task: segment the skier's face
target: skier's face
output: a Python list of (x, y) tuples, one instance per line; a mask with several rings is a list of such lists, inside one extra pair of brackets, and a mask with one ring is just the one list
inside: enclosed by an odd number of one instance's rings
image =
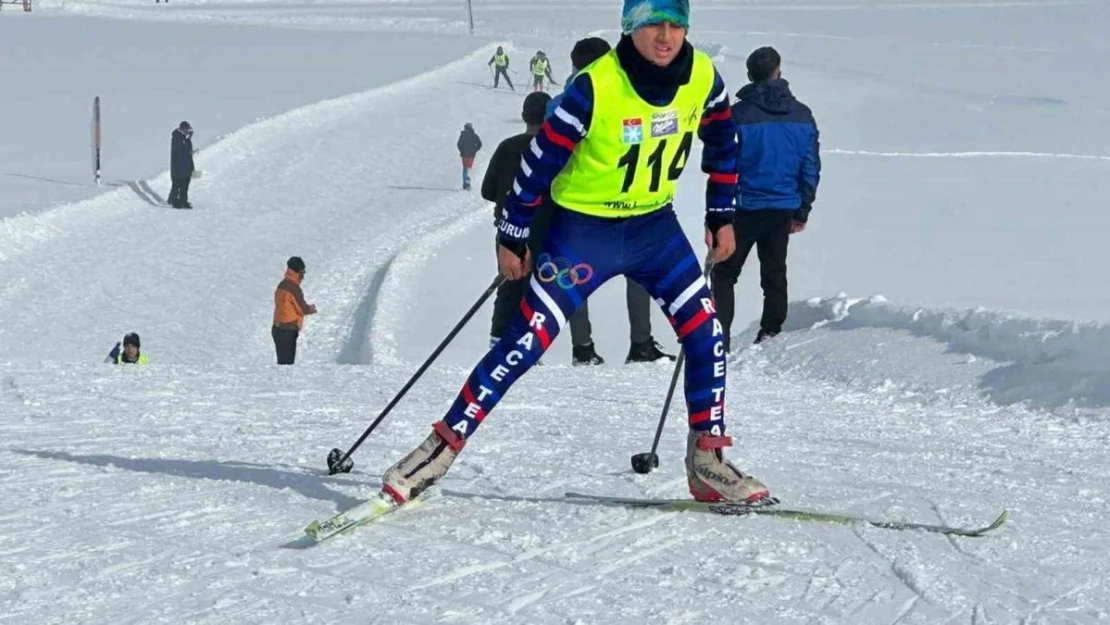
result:
[(139, 348), (132, 344), (128, 344), (124, 346), (124, 352), (126, 359), (130, 361), (134, 361), (138, 357)]
[(635, 48), (644, 58), (656, 65), (665, 67), (671, 64), (680, 51), (686, 35), (686, 28), (667, 22), (642, 27), (633, 32), (631, 36)]

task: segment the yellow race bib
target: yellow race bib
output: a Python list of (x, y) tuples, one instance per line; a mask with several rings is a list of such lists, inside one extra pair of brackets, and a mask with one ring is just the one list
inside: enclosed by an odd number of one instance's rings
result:
[(614, 50), (582, 71), (591, 76), (594, 95), (592, 118), (587, 136), (578, 143), (567, 165), (552, 183), (552, 197), (558, 204), (570, 210), (600, 217), (627, 217), (650, 213), (673, 202), (677, 180), (686, 166), (706, 102), (712, 90), (715, 72), (711, 61), (703, 52), (695, 51), (690, 81), (679, 89), (673, 101), (666, 106), (656, 107), (644, 101), (635, 91)]

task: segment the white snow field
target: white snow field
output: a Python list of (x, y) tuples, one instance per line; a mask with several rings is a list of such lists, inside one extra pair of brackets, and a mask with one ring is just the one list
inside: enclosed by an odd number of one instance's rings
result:
[[(563, 500), (565, 490), (639, 497), (685, 497), (685, 419), (674, 405), (660, 447), (661, 467), (647, 476), (630, 471), (629, 456), (648, 450), (672, 368), (622, 365), (627, 343), (622, 283), (605, 286), (590, 303), (602, 368), (571, 368), (566, 338), (509, 394), (425, 504), (309, 548), (300, 529), (376, 493), (382, 471), (421, 440), (449, 404), (488, 341), (488, 303), (356, 455), (353, 474), (326, 476), (327, 450), (350, 446), (494, 277), (491, 210), (476, 194), (462, 193), (454, 142), (464, 122), (472, 122), (485, 142), (476, 176), (500, 139), (520, 131), (521, 93), (487, 90), (491, 50), (505, 44), (519, 72), (536, 49), (546, 50), (561, 81), (573, 41), (594, 32), (615, 41), (621, 3), (614, 1), (475, 0), (474, 36), (457, 0), (351, 2), (42, 0), (31, 13), (0, 11), (0, 70), (6, 107), (0, 131), (0, 623), (1100, 623), (1110, 621), (1110, 292), (1106, 288), (1110, 126), (1106, 66), (1110, 7), (1100, 2), (813, 0), (694, 0), (691, 38), (715, 57), (732, 93), (744, 83), (744, 56), (760, 44), (778, 47), (795, 94), (813, 107), (822, 130), (824, 177), (809, 228), (790, 249), (792, 303), (787, 332), (763, 346), (738, 350), (729, 368), (730, 458), (761, 479), (790, 507), (930, 523), (979, 526), (1008, 508), (1007, 525), (979, 539), (793, 521), (634, 510)], [(273, 288), (294, 253), (307, 260), (306, 296), (321, 308), (302, 334), (296, 367), (276, 367), (269, 332)], [(183, 118), (196, 125), (200, 178), (191, 188), (192, 212), (166, 208), (168, 133)], [(739, 287), (735, 346), (751, 342), (760, 305), (754, 255)], [(97, 94), (105, 106), (105, 189), (92, 186), (88, 140), (90, 105)], [(681, 184), (677, 209), (691, 237), (700, 240), (703, 177), (691, 166)], [(100, 361), (127, 331), (139, 331), (150, 367), (112, 367)], [(659, 315), (655, 335), (671, 349), (676, 343)]]

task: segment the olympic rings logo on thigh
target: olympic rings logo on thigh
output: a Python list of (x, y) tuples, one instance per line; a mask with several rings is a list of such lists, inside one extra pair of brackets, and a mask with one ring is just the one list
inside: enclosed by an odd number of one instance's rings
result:
[(538, 259), (536, 273), (538, 279), (545, 283), (555, 282), (559, 287), (565, 290), (569, 290), (588, 282), (594, 277), (594, 269), (587, 263), (572, 264), (570, 260), (563, 257), (553, 257), (546, 253), (542, 253)]

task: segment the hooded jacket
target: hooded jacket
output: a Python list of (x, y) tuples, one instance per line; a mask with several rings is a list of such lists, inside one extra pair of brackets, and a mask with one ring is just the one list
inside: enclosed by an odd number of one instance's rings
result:
[(815, 198), (820, 176), (819, 133), (811, 110), (793, 96), (785, 79), (775, 79), (746, 85), (739, 91), (732, 112), (737, 134), (738, 210), (760, 210), (775, 209), (797, 211), (794, 218), (805, 223)]
[(171, 135), (171, 176), (175, 178), (190, 178), (194, 172), (193, 149), (191, 137), (187, 136), (180, 128), (174, 130)]
[(460, 156), (464, 158), (474, 158), (483, 145), (480, 138), (472, 128), (464, 128), (459, 137), (457, 144)]

